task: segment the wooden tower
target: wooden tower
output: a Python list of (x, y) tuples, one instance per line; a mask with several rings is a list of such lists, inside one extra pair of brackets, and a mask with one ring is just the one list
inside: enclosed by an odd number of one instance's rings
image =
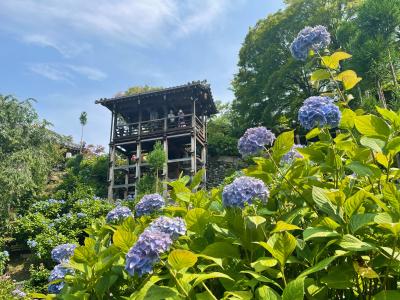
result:
[(165, 181), (176, 179), (182, 171), (184, 175), (193, 176), (198, 170), (206, 167), (207, 151), (207, 117), (217, 112), (209, 85), (204, 81), (197, 81), (180, 86), (149, 92), (106, 99), (100, 99), (95, 102), (104, 106), (112, 112), (111, 119), (110, 142), (110, 161), (108, 179), (109, 186), (108, 193), (109, 199), (136, 195), (136, 184), (149, 167), (146, 161), (146, 156), (153, 148), (156, 141), (162, 142), (167, 156), (167, 162), (164, 166), (162, 176)]

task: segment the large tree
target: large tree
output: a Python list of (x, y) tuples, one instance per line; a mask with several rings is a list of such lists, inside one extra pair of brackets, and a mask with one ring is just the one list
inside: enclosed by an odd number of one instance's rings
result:
[[(397, 22), (398, 18), (399, 0), (384, 0), (380, 1), (370, 0), (287, 0), (285, 9), (280, 11), (261, 20), (249, 30), (239, 54), (238, 72), (235, 76), (232, 84), (235, 95), (233, 106), (243, 130), (247, 127), (261, 123), (270, 127), (282, 125), (293, 126), (290, 121), (296, 121), (296, 112), (304, 99), (319, 92), (309, 82), (310, 63), (295, 61), (291, 56), (289, 49), (290, 44), (300, 30), (306, 26), (325, 25), (332, 34), (332, 43), (330, 47), (335, 50), (341, 48), (347, 51), (357, 50), (353, 61), (358, 66), (353, 68), (363, 76), (366, 83), (372, 81), (376, 82), (376, 73), (370, 72), (372, 63), (376, 71), (383, 67), (387, 72), (381, 84), (386, 84), (392, 69), (387, 68), (389, 52), (380, 50), (390, 44), (396, 48), (395, 33), (398, 29)], [(374, 50), (386, 59), (370, 59), (364, 70), (359, 71), (358, 67), (363, 67), (363, 60), (367, 54), (375, 56)], [(398, 61), (395, 49), (391, 48), (391, 58), (395, 69)], [(379, 43), (379, 48), (373, 45)], [(360, 86), (367, 88), (367, 84)], [(368, 48), (362, 46), (368, 44)]]
[(62, 144), (61, 137), (48, 129), (50, 125), (47, 121), (39, 119), (37, 114), (32, 105), (32, 100), (20, 101), (13, 96), (0, 96), (0, 225), (6, 213), (16, 208), (29, 204), (29, 200), (43, 192), (47, 182), (49, 173), (57, 162), (61, 157), (60, 145)]

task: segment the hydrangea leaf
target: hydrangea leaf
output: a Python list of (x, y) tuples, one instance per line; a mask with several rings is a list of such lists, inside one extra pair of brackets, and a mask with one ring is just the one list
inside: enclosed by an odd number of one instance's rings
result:
[(311, 75), (311, 80), (312, 82), (322, 80), (328, 79), (330, 78), (330, 74), (327, 70), (323, 69), (316, 69)]
[(294, 144), (294, 131), (292, 130), (290, 131), (284, 132), (279, 135), (275, 141), (272, 149), (273, 151), (273, 156), (276, 160), (280, 160), (281, 157), (291, 149)]
[(283, 221), (278, 221), (275, 227), (271, 232), (271, 233), (280, 232), (296, 230), (301, 230), (301, 228), (295, 225), (287, 223)]
[(321, 188), (314, 186), (312, 190), (312, 197), (318, 208), (328, 215), (337, 222), (343, 224), (344, 220), (343, 219), (343, 214), (342, 210), (331, 202), (328, 195), (328, 191), (325, 190)]
[(284, 290), (282, 296), (282, 300), (303, 300), (304, 298), (304, 285), (305, 277), (299, 277), (294, 280), (290, 281)]
[(256, 299), (259, 300), (281, 300), (281, 296), (277, 293), (271, 288), (265, 285), (260, 287), (256, 290)]
[(346, 250), (353, 251), (367, 251), (376, 249), (376, 247), (368, 243), (362, 241), (352, 235), (348, 234), (345, 234), (342, 239), (338, 242), (339, 246)]
[(196, 274), (195, 278), (196, 278), (193, 284), (193, 288), (202, 282), (209, 279), (219, 278), (223, 278), (234, 281), (233, 280), (230, 276), (220, 272), (211, 272), (213, 273), (201, 274)]
[(179, 271), (185, 268), (189, 268), (195, 265), (197, 261), (197, 256), (193, 253), (192, 252), (187, 250), (177, 249), (178, 250), (174, 250), (169, 254), (168, 258), (168, 262), (171, 267), (176, 270)]
[(115, 231), (115, 232), (113, 236), (113, 241), (114, 245), (120, 249), (125, 253), (129, 251), (129, 250), (133, 245), (137, 239), (136, 235), (133, 233), (129, 231), (123, 230), (122, 228)]
[(303, 233), (303, 237), (304, 241), (305, 241), (318, 238), (332, 238), (340, 236), (341, 235), (337, 232), (333, 230), (327, 228), (319, 227), (309, 227), (305, 229)]
[(252, 224), (257, 228), (260, 225), (266, 222), (266, 219), (264, 217), (260, 216), (248, 216), (247, 218), (250, 222)]
[(240, 255), (238, 247), (230, 243), (224, 242), (215, 242), (215, 243), (208, 245), (202, 252), (202, 254), (208, 255), (208, 256), (220, 258), (231, 257), (237, 258), (241, 256)]
[(362, 134), (366, 136), (382, 136), (386, 138), (388, 138), (388, 137), (390, 133), (390, 128), (386, 123), (385, 121), (378, 117), (373, 115), (363, 115), (361, 116), (356, 116), (354, 120), (355, 126), (358, 131)]
[(362, 80), (362, 78), (357, 76), (356, 72), (355, 72), (352, 70), (347, 70), (342, 72), (335, 77), (335, 80), (341, 81), (342, 82), (345, 89), (346, 90), (352, 89), (356, 84)]
[(373, 296), (372, 300), (396, 300), (400, 299), (400, 291), (394, 290), (384, 290)]
[(361, 145), (365, 146), (377, 152), (382, 152), (384, 147), (385, 147), (385, 143), (384, 141), (380, 139), (363, 136), (360, 140)]
[(278, 260), (282, 267), (285, 264), (288, 258), (292, 253), (295, 249), (297, 244), (296, 239), (294, 236), (287, 232), (281, 233), (276, 233), (271, 236), (267, 242), (268, 243), (262, 242), (257, 243), (264, 248), (269, 252), (270, 252), (272, 256)]
[(342, 59), (343, 60), (347, 59), (351, 57), (351, 55), (347, 53), (342, 51), (338, 51), (329, 56), (323, 56), (322, 59), (322, 65), (323, 65), (328, 68), (333, 69), (338, 69), (339, 67), (339, 63)]
[(270, 283), (282, 290), (282, 287), (276, 282), (275, 281), (268, 278), (255, 272), (251, 271), (241, 271), (241, 273), (248, 274), (252, 276), (252, 277), (258, 281), (265, 283)]
[(334, 261), (337, 257), (338, 256), (331, 256), (333, 257), (328, 257), (318, 262), (318, 263), (302, 272), (298, 277), (305, 277), (310, 274), (320, 271), (324, 269)]
[(195, 232), (200, 233), (204, 231), (206, 227), (206, 226), (209, 222), (209, 212), (202, 208), (195, 208), (188, 211), (185, 217), (185, 220), (187, 225), (187, 229)]

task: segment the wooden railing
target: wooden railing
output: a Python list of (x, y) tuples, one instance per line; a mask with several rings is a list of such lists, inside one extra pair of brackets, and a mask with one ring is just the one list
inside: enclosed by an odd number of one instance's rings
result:
[[(192, 128), (192, 114), (186, 114), (180, 117), (176, 116), (172, 117), (167, 117), (159, 119), (149, 120), (139, 122), (117, 125), (115, 129), (115, 138), (131, 137), (138, 136), (146, 135), (159, 132), (164, 132), (183, 129), (188, 128)], [(204, 136), (203, 122), (195, 115), (195, 123), (196, 129), (203, 138)]]

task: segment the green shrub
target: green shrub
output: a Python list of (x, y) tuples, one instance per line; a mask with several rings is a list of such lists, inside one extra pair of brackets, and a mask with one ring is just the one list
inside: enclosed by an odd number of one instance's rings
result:
[[(304, 127), (310, 129), (306, 136), (308, 146), (294, 146), (294, 131), (283, 132), (276, 139), (272, 132), (263, 127), (249, 129), (239, 142), (239, 152), (250, 157), (253, 163), (247, 168), (227, 178), (222, 186), (208, 191), (199, 188), (203, 174), (203, 170), (190, 179), (187, 175), (169, 183), (171, 201), (166, 200), (165, 207), (155, 210), (164, 204), (156, 194), (146, 197), (149, 202), (141, 204), (140, 211), (149, 214), (139, 217), (128, 217), (119, 224), (107, 224), (103, 218), (94, 221), (86, 231), (88, 235), (69, 260), (61, 266), (71, 271), (60, 279), (65, 284), (59, 296), (63, 299), (222, 299), (280, 299), (285, 300), (316, 299), (399, 299), (400, 271), (400, 195), (399, 188), (400, 174), (396, 159), (400, 151), (400, 113), (376, 106), (378, 115), (365, 114), (361, 109), (353, 111), (348, 105), (351, 98), (347, 94), (360, 80), (355, 72), (340, 71), (340, 61), (351, 57), (343, 51), (323, 56), (304, 47), (298, 47), (296, 55), (301, 58), (313, 53), (313, 63), (318, 63), (319, 69), (311, 75), (312, 84), (323, 84), (332, 97), (336, 95), (338, 107), (332, 100), (317, 96), (306, 101), (300, 120)], [(310, 29), (324, 33), (325, 29), (318, 27)], [(337, 133), (330, 129), (337, 126)]]

